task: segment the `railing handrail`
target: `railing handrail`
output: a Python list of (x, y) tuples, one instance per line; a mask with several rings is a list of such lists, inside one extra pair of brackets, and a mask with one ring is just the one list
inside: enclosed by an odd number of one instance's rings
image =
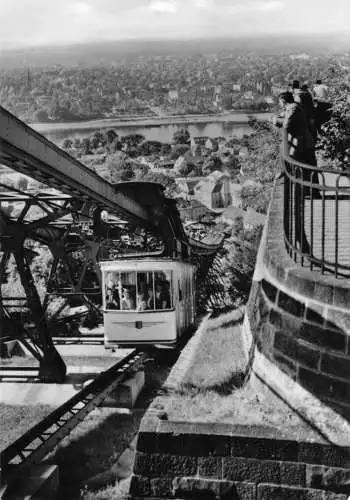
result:
[[(290, 256), (303, 267), (316, 268), (323, 274), (327, 272), (333, 274), (337, 278), (342, 277), (350, 278), (350, 262), (344, 254), (348, 254), (348, 243), (339, 229), (348, 223), (344, 217), (344, 209), (340, 209), (340, 202), (346, 200), (350, 201), (350, 170), (337, 170), (330, 167), (319, 167), (298, 161), (290, 155), (290, 148), (297, 145), (294, 138), (284, 130), (280, 151), (281, 151), (282, 169), (284, 177), (284, 195), (283, 226), (285, 245)], [(329, 239), (330, 230), (332, 235), (332, 243)], [(346, 235), (348, 230), (346, 225)]]
[(280, 148), (282, 159), (286, 159), (289, 162), (303, 169), (307, 168), (308, 170), (317, 171), (317, 173), (326, 173), (344, 175), (350, 175), (350, 169), (345, 171), (346, 170), (337, 170), (333, 167), (324, 167), (314, 166), (301, 162), (290, 156), (289, 151), (288, 143), (289, 143), (288, 139), (288, 135), (286, 131), (283, 131), (283, 137)]

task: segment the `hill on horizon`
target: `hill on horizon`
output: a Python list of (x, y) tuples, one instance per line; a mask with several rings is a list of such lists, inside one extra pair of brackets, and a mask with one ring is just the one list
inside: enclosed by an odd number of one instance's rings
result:
[(251, 37), (178, 40), (129, 40), (98, 42), (91, 42), (76, 44), (1, 50), (0, 53), (0, 66), (4, 69), (18, 68), (32, 66), (44, 67), (49, 65), (78, 66), (93, 66), (101, 64), (109, 65), (123, 58), (133, 58), (138, 56), (195, 54), (227, 52), (240, 54), (251, 51), (263, 54), (275, 54), (297, 52), (309, 52), (310, 54), (327, 53), (338, 51), (350, 50), (350, 39), (343, 34), (331, 35), (270, 35)]

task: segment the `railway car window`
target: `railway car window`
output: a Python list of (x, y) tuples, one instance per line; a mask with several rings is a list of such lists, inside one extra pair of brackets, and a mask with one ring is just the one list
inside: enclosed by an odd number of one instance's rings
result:
[(172, 271), (159, 271), (154, 273), (155, 302), (155, 310), (163, 310), (170, 309), (172, 306)]
[(119, 291), (121, 289), (121, 300), (120, 304), (121, 306), (121, 310), (135, 310), (136, 306), (136, 272), (124, 272), (120, 273)]
[(118, 284), (120, 280), (119, 273), (115, 272), (107, 273), (105, 283), (106, 283), (105, 290), (105, 301), (107, 310), (120, 310), (121, 297), (119, 289)]
[(137, 272), (137, 292), (136, 309), (137, 311), (150, 310), (154, 310), (154, 287), (153, 272)]

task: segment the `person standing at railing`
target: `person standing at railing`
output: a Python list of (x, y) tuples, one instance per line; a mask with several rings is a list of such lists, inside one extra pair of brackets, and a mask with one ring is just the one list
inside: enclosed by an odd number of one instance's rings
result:
[(307, 124), (313, 138), (314, 142), (316, 142), (317, 136), (317, 132), (315, 122), (315, 109), (312, 95), (308, 88), (307, 84), (300, 86), (299, 80), (294, 80), (292, 84), (292, 89), (294, 101), (300, 104), (304, 111), (306, 118)]
[[(274, 122), (276, 126), (285, 128), (288, 142), (288, 155), (297, 161), (301, 163), (317, 167), (317, 162), (314, 147), (314, 143), (305, 112), (300, 102), (295, 102), (294, 98), (292, 93), (287, 91), (280, 94), (279, 99), (281, 107), (283, 111), (281, 117), (275, 117)], [(312, 174), (312, 170), (307, 168), (306, 165), (302, 168), (292, 168), (292, 174), (295, 178), (294, 203), (295, 237), (297, 243), (299, 243), (301, 251), (310, 255), (310, 247), (306, 235), (304, 225), (304, 198), (310, 194), (310, 188), (306, 183), (318, 184), (317, 174)], [(319, 190), (313, 188), (312, 195), (313, 198), (320, 197)]]
[(290, 139), (288, 139), (290, 147), (289, 150), (289, 155), (293, 157), (296, 160), (313, 166), (317, 166), (313, 139), (307, 120), (305, 111), (300, 101), (296, 102), (292, 93), (287, 91), (281, 93), (279, 96), (279, 100), (282, 111), (281, 115), (275, 117), (274, 122), (276, 126), (283, 127), (286, 131)]
[(318, 79), (313, 89), (314, 94), (315, 108), (316, 126), (318, 134), (322, 134), (321, 128), (323, 124), (327, 122), (331, 117), (331, 111), (332, 105), (329, 100), (328, 91), (328, 86), (324, 85), (321, 80)]
[(316, 143), (317, 137), (316, 119), (315, 112), (316, 111), (312, 93), (309, 89), (307, 82), (301, 86), (300, 92), (294, 98), (296, 102), (300, 102), (303, 108), (306, 115), (308, 125), (313, 138), (314, 144)]

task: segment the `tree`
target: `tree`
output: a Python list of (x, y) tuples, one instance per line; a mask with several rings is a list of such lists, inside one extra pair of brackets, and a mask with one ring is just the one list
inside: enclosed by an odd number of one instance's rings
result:
[(167, 143), (163, 143), (162, 146), (161, 150), (161, 154), (162, 156), (166, 156), (170, 154), (172, 149), (171, 144)]
[(330, 100), (332, 104), (332, 110), (330, 120), (322, 126), (323, 133), (319, 139), (319, 145), (325, 158), (330, 160), (334, 167), (344, 169), (350, 167), (350, 80), (348, 74), (338, 69), (333, 71), (330, 80), (332, 86), (330, 89)]
[(65, 138), (62, 144), (62, 148), (67, 150), (72, 148), (73, 146), (73, 140), (69, 138)]
[(253, 182), (246, 182), (242, 188), (241, 194), (242, 206), (243, 210), (247, 210), (248, 207), (252, 208), (257, 212), (266, 214), (269, 206), (271, 196), (272, 186), (270, 186), (270, 189), (266, 189), (266, 187), (259, 183)]
[(81, 147), (81, 141), (79, 137), (75, 137), (73, 143), (74, 148), (76, 149), (80, 149)]
[(121, 137), (120, 141), (122, 145), (126, 145), (126, 151), (130, 148), (137, 148), (141, 143), (145, 141), (145, 137), (141, 134), (132, 134)]
[(114, 130), (112, 129), (110, 129), (105, 132), (105, 139), (107, 144), (112, 144), (118, 137), (118, 136)]
[(90, 140), (88, 137), (84, 137), (81, 142), (81, 147), (82, 151), (81, 151), (83, 155), (86, 155), (91, 154), (91, 145)]
[(240, 161), (237, 155), (233, 154), (230, 154), (224, 161), (224, 166), (226, 171), (230, 174), (231, 178), (239, 174), (240, 173), (241, 165)]
[(176, 160), (181, 156), (185, 155), (189, 150), (190, 149), (188, 145), (186, 144), (177, 144), (173, 146), (170, 157), (171, 159)]
[(187, 129), (183, 128), (180, 129), (174, 133), (173, 138), (173, 143), (176, 144), (185, 144), (189, 145), (190, 143), (190, 134)]
[(91, 147), (94, 149), (96, 149), (100, 146), (104, 147), (106, 144), (106, 139), (105, 134), (101, 131), (97, 130), (99, 131), (95, 131), (93, 135), (90, 138)]
[(248, 152), (246, 156), (240, 158), (241, 167), (245, 176), (253, 178), (263, 184), (272, 182), (280, 168), (280, 133), (269, 123), (252, 119), (248, 122), (254, 131), (253, 135), (244, 137), (242, 143), (246, 145)]
[(146, 155), (159, 154), (162, 149), (163, 145), (160, 141), (156, 141), (146, 140), (140, 144), (139, 147), (139, 154), (142, 155)]

